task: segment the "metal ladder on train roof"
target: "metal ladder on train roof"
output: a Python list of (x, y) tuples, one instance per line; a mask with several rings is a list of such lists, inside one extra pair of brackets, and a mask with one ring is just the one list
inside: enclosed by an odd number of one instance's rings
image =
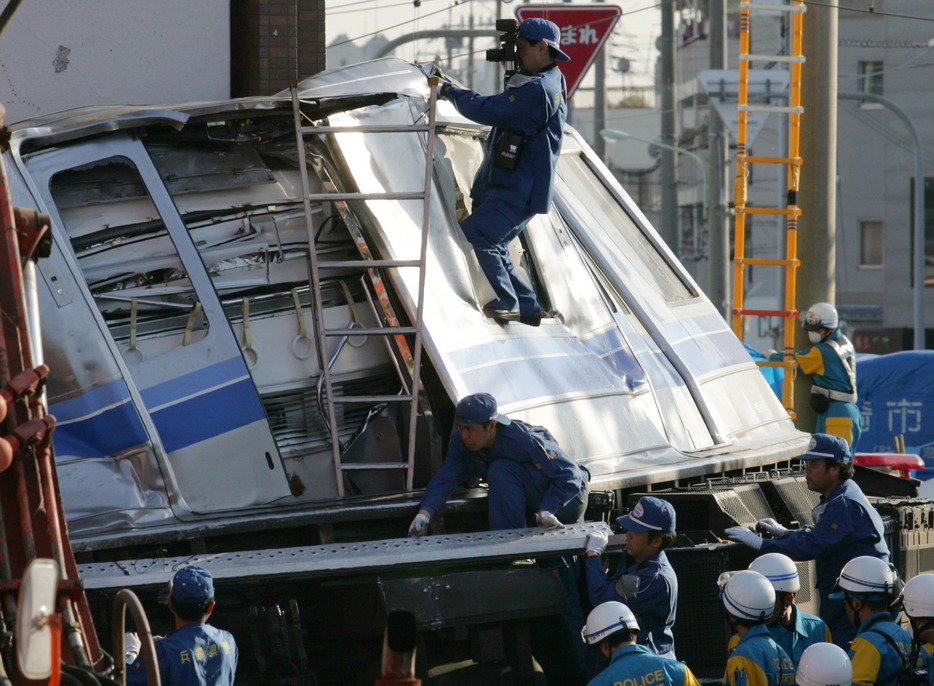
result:
[[(802, 69), (805, 59), (802, 52), (804, 0), (791, 0), (789, 4), (770, 3), (740, 0), (740, 12), (738, 123), (736, 170), (734, 189), (735, 222), (734, 241), (732, 329), (742, 341), (745, 316), (778, 317), (783, 323), (783, 341), (784, 353), (782, 361), (761, 361), (758, 366), (783, 367), (785, 371), (782, 392), (782, 402), (789, 414), (794, 418), (793, 401), (794, 372), (797, 366), (794, 355), (794, 330), (798, 313), (795, 307), (796, 271), (800, 263), (797, 254), (797, 225), (800, 214), (797, 199), (802, 161), (799, 144), (801, 119), (804, 110), (801, 105)], [(747, 148), (747, 114), (754, 111), (788, 114), (788, 148), (786, 157), (763, 157), (749, 155)], [(791, 19), (791, 43), (787, 55), (767, 55), (749, 54), (752, 10), (763, 10), (788, 13)], [(790, 74), (788, 106), (749, 103), (749, 64), (755, 62), (788, 62)], [(746, 217), (751, 215), (776, 215), (786, 217), (785, 255), (781, 258), (746, 257)], [(756, 265), (782, 268), (785, 272), (783, 309), (750, 309), (745, 307), (745, 268)], [(750, 164), (784, 165), (787, 169), (786, 207), (747, 207)]]
[[(427, 253), (438, 81), (432, 78), (425, 124), (395, 125), (374, 125), (362, 127), (303, 126), (297, 83), (292, 82), (290, 87), (305, 217), (308, 235), (311, 289), (318, 356), (322, 374), (338, 496), (345, 496), (344, 473), (353, 470), (404, 470), (407, 490), (413, 490), (416, 425), (418, 414), (422, 345), (425, 268)], [(372, 193), (330, 191), (311, 194), (306, 162), (304, 136), (344, 133), (426, 133), (425, 175), (423, 188), (419, 191)], [(395, 395), (353, 395), (335, 396), (331, 370), (337, 354), (328, 359), (328, 340), (334, 338), (346, 339), (358, 335), (373, 335), (394, 338), (401, 357), (409, 370), (408, 384), (401, 373), (402, 392)], [(338, 428), (336, 406), (342, 403), (406, 403), (410, 404), (407, 453), (405, 462), (344, 463)], [(417, 259), (399, 260), (379, 260), (374, 258), (361, 230), (348, 206), (350, 200), (422, 200), (421, 250)], [(366, 294), (375, 309), (381, 310), (385, 323), (372, 327), (354, 326), (355, 322), (344, 328), (328, 328), (325, 323), (320, 274), (324, 268), (365, 268), (376, 295), (376, 303)], [(361, 256), (361, 260), (322, 261), (317, 258), (311, 205), (312, 201), (333, 202), (345, 221)], [(380, 270), (417, 267), (419, 274), (413, 326), (401, 326), (389, 300)], [(408, 344), (407, 336), (412, 336), (412, 346)]]

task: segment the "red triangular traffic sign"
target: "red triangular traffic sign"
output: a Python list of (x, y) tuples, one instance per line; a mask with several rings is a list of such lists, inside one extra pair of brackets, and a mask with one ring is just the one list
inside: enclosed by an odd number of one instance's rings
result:
[(536, 17), (545, 18), (557, 24), (561, 31), (560, 47), (571, 59), (567, 62), (558, 62), (559, 66), (566, 79), (568, 90), (568, 99), (572, 96), (607, 40), (621, 15), (621, 9), (616, 6), (595, 4), (591, 5), (544, 5), (522, 4), (516, 8), (516, 16), (519, 21)]

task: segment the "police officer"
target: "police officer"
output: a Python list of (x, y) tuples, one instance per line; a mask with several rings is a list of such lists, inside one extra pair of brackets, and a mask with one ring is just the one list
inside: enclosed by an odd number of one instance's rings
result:
[(533, 288), (518, 273), (509, 255), (508, 245), (524, 228), (533, 215), (548, 212), (552, 201), (554, 172), (560, 152), (567, 112), (565, 79), (555, 62), (571, 59), (559, 48), (560, 32), (558, 25), (543, 18), (531, 18), (523, 21), (518, 27), (515, 40), (518, 71), (509, 78), (502, 93), (487, 97), (445, 82), (440, 92), (464, 116), (478, 123), (492, 126), (486, 145), (485, 153), (471, 187), (472, 213), (460, 224), (465, 236), (473, 247), (480, 266), (497, 296), (483, 307), (484, 315), (499, 321), (517, 321), (537, 327), (542, 319), (541, 304)]
[(641, 628), (637, 642), (658, 655), (675, 658), (672, 628), (675, 622), (678, 593), (678, 579), (664, 552), (676, 539), (676, 517), (674, 508), (668, 501), (652, 496), (643, 496), (630, 513), (617, 519), (617, 523), (626, 533), (626, 548), (624, 561), (616, 575), (610, 579), (605, 571), (601, 557), (607, 545), (607, 534), (603, 531), (587, 533), (585, 562), (590, 603), (595, 606), (609, 600), (624, 602), (635, 615)]
[(869, 555), (888, 562), (889, 553), (884, 537), (882, 520), (853, 479), (854, 470), (852, 456), (845, 441), (837, 436), (826, 434), (813, 434), (806, 453), (798, 458), (805, 461), (807, 487), (820, 495), (820, 503), (813, 509), (814, 527), (790, 531), (772, 518), (760, 520), (758, 525), (775, 538), (761, 538), (745, 527), (733, 527), (725, 530), (728, 537), (762, 552), (780, 552), (797, 561), (816, 559), (817, 584), (821, 596), (820, 615), (827, 625), (836, 644), (847, 650), (856, 630), (848, 619), (842, 603), (830, 597), (836, 580), (845, 564), (856, 556)]
[[(907, 631), (897, 624), (889, 610), (896, 595), (896, 575), (888, 563), (872, 556), (859, 556), (848, 562), (843, 568), (831, 598), (842, 600), (848, 618), (858, 630), (848, 653), (852, 663), (854, 683), (866, 685), (896, 686), (900, 669), (910, 656), (912, 641)], [(923, 651), (924, 655), (917, 658), (917, 667), (926, 667), (928, 660), (927, 652)]]
[(775, 613), (768, 623), (771, 636), (788, 654), (797, 666), (805, 650), (813, 644), (831, 642), (831, 634), (825, 622), (820, 618), (803, 611), (795, 604), (795, 597), (800, 588), (800, 579), (796, 565), (789, 557), (780, 553), (767, 553), (755, 559), (748, 568), (758, 572), (767, 578), (775, 591), (776, 597)]
[(796, 683), (800, 686), (849, 686), (852, 682), (852, 666), (846, 652), (838, 646), (831, 643), (817, 643), (805, 649), (799, 661), (796, 672)]
[[(162, 682), (174, 686), (233, 686), (238, 659), (238, 649), (231, 633), (211, 626), (207, 621), (215, 607), (213, 576), (200, 566), (192, 565), (178, 570), (170, 583), (169, 607), (175, 618), (175, 630), (154, 643)], [(127, 668), (126, 681), (127, 685), (144, 685), (148, 682), (144, 655), (140, 654)]]
[(545, 428), (511, 420), (498, 412), (496, 399), (488, 393), (479, 393), (464, 397), (458, 402), (455, 412), (456, 429), (451, 436), (445, 461), (431, 479), (422, 498), (419, 511), (409, 527), (409, 535), (417, 537), (427, 533), (430, 520), (443, 505), (455, 487), (473, 477), (484, 478), (489, 486), (488, 505), (491, 530), (522, 528), (527, 525), (527, 511), (534, 510), (536, 523), (543, 527), (559, 527), (582, 520), (588, 497), (589, 472), (566, 454)]
[(604, 658), (610, 660), (610, 664), (589, 682), (588, 686), (613, 686), (618, 684), (681, 686), (699, 686), (699, 682), (687, 666), (674, 660), (659, 657), (644, 646), (636, 643), (636, 637), (640, 632), (636, 618), (627, 606), (616, 601), (607, 601), (594, 608), (589, 614), (582, 632), (583, 639), (587, 644), (597, 647)]
[(756, 571), (744, 570), (729, 576), (721, 590), (722, 600), (730, 627), (739, 635), (739, 641), (728, 658), (723, 682), (725, 686), (774, 686), (794, 684), (795, 674), (794, 664), (786, 652), (771, 637), (766, 624), (774, 611), (775, 592), (768, 580)]
[(812, 377), (810, 401), (817, 418), (815, 432), (838, 435), (848, 442), (851, 452), (854, 453), (861, 434), (860, 412), (857, 406), (856, 365), (856, 355), (854, 346), (839, 328), (839, 318), (836, 308), (828, 302), (818, 302), (800, 314), (802, 325), (807, 332), (811, 345), (795, 353), (795, 359), (802, 372)]

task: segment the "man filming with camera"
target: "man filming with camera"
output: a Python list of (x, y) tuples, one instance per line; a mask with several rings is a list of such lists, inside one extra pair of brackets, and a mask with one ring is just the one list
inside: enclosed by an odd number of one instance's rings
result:
[(539, 17), (523, 20), (516, 30), (503, 36), (504, 50), (499, 53), (505, 61), (514, 48), (517, 71), (507, 77), (503, 93), (487, 97), (445, 82), (439, 94), (450, 101), (462, 115), (478, 123), (492, 126), (486, 145), (484, 157), (471, 187), (472, 213), (460, 224), (465, 236), (474, 248), (480, 266), (497, 296), (482, 308), (486, 316), (501, 322), (515, 321), (538, 327), (544, 314), (533, 286), (520, 276), (509, 254), (508, 245), (524, 228), (533, 215), (548, 212), (552, 201), (554, 173), (560, 151), (567, 111), (565, 79), (555, 63), (570, 59), (559, 47), (560, 29), (552, 22)]

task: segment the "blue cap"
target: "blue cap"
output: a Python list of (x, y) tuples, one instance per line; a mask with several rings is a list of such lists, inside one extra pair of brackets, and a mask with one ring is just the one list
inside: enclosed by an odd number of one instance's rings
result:
[(174, 575), (171, 586), (171, 599), (181, 602), (192, 603), (204, 602), (214, 597), (213, 577), (208, 571), (197, 565), (193, 565), (182, 568)]
[(835, 435), (820, 433), (815, 433), (812, 436), (806, 453), (795, 458), (800, 460), (823, 459), (830, 459), (845, 463), (853, 461), (848, 442), (841, 437)]
[(455, 421), (465, 423), (485, 424), (495, 419), (499, 424), (508, 425), (512, 421), (507, 417), (497, 413), (497, 402), (493, 396), (487, 393), (478, 393), (463, 397), (457, 404), (455, 414)]
[(556, 51), (556, 59), (559, 61), (569, 61), (570, 57), (559, 48), (560, 38), (560, 29), (556, 24), (546, 19), (537, 17), (526, 19), (518, 26), (518, 35), (523, 38), (530, 41), (543, 41)]
[(676, 516), (674, 508), (670, 502), (651, 496), (643, 496), (630, 513), (617, 519), (617, 524), (625, 530), (638, 533), (647, 531), (666, 532), (674, 532), (676, 527)]

